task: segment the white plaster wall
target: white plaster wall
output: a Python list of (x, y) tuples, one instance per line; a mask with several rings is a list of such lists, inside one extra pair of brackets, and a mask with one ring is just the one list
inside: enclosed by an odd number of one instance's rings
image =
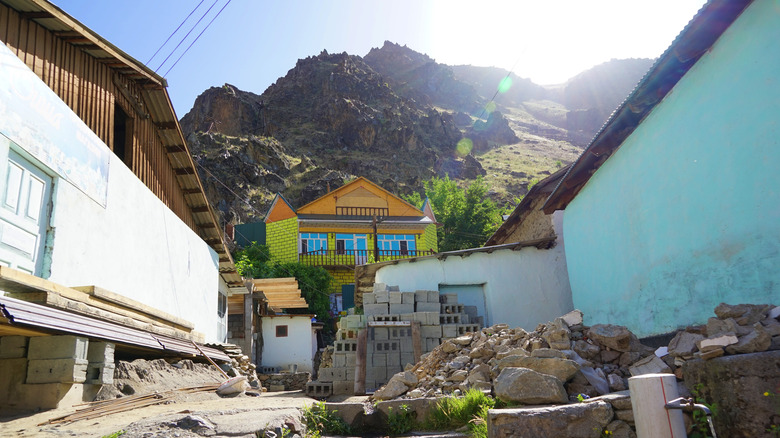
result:
[[(402, 262), (380, 268), (376, 274), (376, 282), (399, 286), (402, 291), (427, 290), (438, 290), (440, 285), (482, 284), (484, 289), (488, 316), (487, 324), (505, 323), (511, 326), (532, 330), (537, 324), (547, 322), (572, 310), (573, 306), (562, 239), (558, 238), (557, 246), (549, 250), (541, 250), (531, 247), (517, 251), (501, 250), (490, 253), (475, 253), (466, 257), (449, 257), (443, 260), (433, 259), (419, 260), (413, 263)], [(558, 236), (562, 225), (562, 215), (557, 212), (552, 217)]]
[[(286, 370), (290, 364), (298, 364), (298, 372), (313, 372), (312, 337), (311, 316), (289, 315), (262, 317), (262, 333), (263, 339), (262, 366), (271, 367), (279, 367)], [(288, 325), (288, 337), (276, 337), (276, 325)]]
[(44, 276), (55, 282), (70, 286), (96, 285), (193, 322), (197, 331), (205, 334), (207, 340), (217, 340), (217, 295), (220, 285), (217, 254), (169, 209), (118, 159), (112, 157), (110, 166), (107, 205), (103, 208), (69, 183), (58, 178), (55, 184), (51, 222), (50, 249), (44, 262)]

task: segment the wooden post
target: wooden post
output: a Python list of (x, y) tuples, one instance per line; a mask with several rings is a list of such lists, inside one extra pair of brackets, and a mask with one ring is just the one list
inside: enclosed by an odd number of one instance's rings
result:
[(411, 329), (413, 348), (413, 357), (415, 364), (419, 363), (422, 354), (421, 333), (421, 325), (420, 321), (413, 321), (411, 324)]
[(366, 366), (367, 350), (367, 329), (364, 328), (359, 330), (357, 340), (357, 346), (355, 368), (354, 393), (356, 395), (365, 395)]
[(253, 301), (253, 295), (251, 292), (243, 295), (244, 301), (243, 315), (244, 331), (244, 351), (249, 353), (251, 362), (259, 366), (255, 352), (253, 335), (254, 321), (253, 314), (254, 316)]
[(378, 242), (377, 223), (377, 219), (376, 215), (374, 215), (372, 221), (373, 236), (374, 244), (374, 262), (377, 263), (380, 261), (379, 258)]

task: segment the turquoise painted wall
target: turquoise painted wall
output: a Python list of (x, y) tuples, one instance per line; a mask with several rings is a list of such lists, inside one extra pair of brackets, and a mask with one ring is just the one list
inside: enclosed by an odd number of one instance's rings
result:
[(585, 312), (586, 324), (607, 323), (626, 325), (639, 336), (668, 332), (680, 326), (706, 322), (718, 303), (780, 303), (780, 109), (780, 59), (777, 46), (780, 36), (780, 2), (759, 0), (746, 10), (655, 109), (593, 177), (565, 210), (564, 233), (574, 306)]

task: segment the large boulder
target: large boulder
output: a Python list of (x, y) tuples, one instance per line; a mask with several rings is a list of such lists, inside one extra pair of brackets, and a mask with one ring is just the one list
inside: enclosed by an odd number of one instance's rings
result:
[(494, 382), (494, 388), (496, 397), (506, 402), (514, 402), (522, 404), (568, 403), (568, 397), (561, 381), (554, 377), (525, 368), (511, 368), (504, 368)]
[(509, 437), (538, 438), (563, 437), (570, 438), (598, 438), (602, 436), (602, 431), (613, 421), (613, 410), (609, 403), (600, 401), (592, 403), (582, 403), (550, 407), (489, 410), (488, 417), (488, 436), (499, 438)]
[(618, 351), (625, 352), (631, 351), (633, 334), (624, 326), (605, 324), (598, 324), (590, 327), (587, 332), (587, 336), (602, 345)]
[(513, 362), (513, 367), (527, 368), (537, 372), (553, 376), (562, 382), (565, 382), (572, 378), (580, 368), (578, 364), (572, 360), (557, 358), (523, 357), (518, 357)]

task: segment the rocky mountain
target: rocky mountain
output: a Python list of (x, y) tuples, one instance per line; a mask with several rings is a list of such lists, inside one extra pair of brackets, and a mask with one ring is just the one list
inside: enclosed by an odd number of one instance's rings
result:
[(281, 192), (293, 205), (300, 206), (361, 175), (397, 194), (421, 190), (423, 182), (436, 175), (467, 181), (482, 175), (493, 188), (491, 196), (501, 203), (525, 192), (529, 180), (541, 177), (578, 155), (582, 143), (569, 141), (563, 95), (510, 74), (514, 86), (493, 101), (490, 89), (508, 74), (503, 70), (438, 64), (428, 56), (387, 41), (382, 48), (372, 49), (365, 57), (325, 52), (300, 60), (287, 74), (259, 95), (226, 84), (206, 90), (180, 122), (197, 164), (208, 196), (225, 222), (242, 223), (261, 220), (276, 192)]

